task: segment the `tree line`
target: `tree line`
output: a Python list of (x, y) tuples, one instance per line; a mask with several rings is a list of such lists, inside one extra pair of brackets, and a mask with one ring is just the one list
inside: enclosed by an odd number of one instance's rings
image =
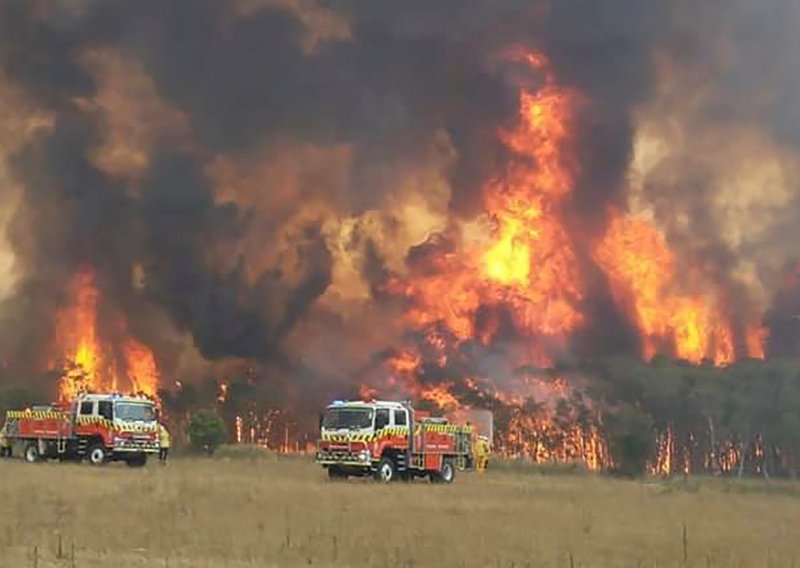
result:
[(623, 357), (581, 363), (578, 368), (591, 379), (585, 392), (598, 410), (616, 470), (629, 474), (642, 474), (650, 468), (652, 473), (674, 474), (679, 472), (737, 475), (753, 474), (796, 477), (800, 464), (800, 363), (789, 359), (763, 360), (744, 360), (729, 366), (717, 367), (710, 363), (697, 365), (662, 357), (647, 363)]
[[(554, 377), (578, 377), (570, 399), (558, 402), (553, 428), (543, 435), (553, 438), (540, 440), (541, 444), (563, 445), (565, 433), (574, 433), (576, 425), (587, 432), (596, 427), (603, 435), (610, 458), (608, 468), (625, 475), (696, 473), (737, 476), (752, 475), (796, 477), (800, 466), (800, 362), (788, 359), (745, 360), (720, 368), (710, 363), (693, 364), (660, 356), (649, 362), (619, 356), (564, 365), (547, 372)], [(224, 389), (217, 380), (198, 381), (159, 391), (162, 406), (178, 444), (188, 444), (191, 419), (201, 409), (212, 410), (226, 425), (227, 441), (265, 443), (276, 449), (288, 441), (297, 445), (315, 439), (317, 414), (307, 409), (325, 404), (325, 398), (294, 408), (272, 390), (245, 376), (226, 381)], [(479, 398), (462, 402), (494, 410), (497, 434), (502, 437), (519, 424), (519, 415), (535, 414), (543, 402), (530, 399), (520, 408), (511, 408), (491, 400)], [(47, 401), (46, 380), (0, 389), (0, 413)], [(562, 460), (571, 458), (568, 452), (543, 452)]]

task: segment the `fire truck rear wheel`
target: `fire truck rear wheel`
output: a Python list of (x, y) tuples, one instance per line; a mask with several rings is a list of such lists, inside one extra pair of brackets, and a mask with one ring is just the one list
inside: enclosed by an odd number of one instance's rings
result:
[(38, 444), (33, 442), (26, 445), (24, 452), (24, 458), (26, 462), (31, 463), (35, 463), (41, 460), (41, 456), (39, 451)]
[(452, 483), (455, 477), (455, 468), (451, 460), (445, 460), (442, 465), (442, 468), (440, 474), (440, 478), (441, 482), (446, 483)]
[(389, 457), (383, 457), (379, 463), (375, 475), (377, 480), (387, 483), (394, 481), (397, 477), (397, 472), (395, 462)]
[(455, 477), (455, 468), (451, 460), (445, 459), (442, 464), (441, 470), (439, 471), (430, 473), (430, 481), (433, 483), (452, 483)]
[(90, 447), (87, 453), (87, 457), (90, 464), (98, 466), (106, 463), (108, 457), (107, 452), (105, 447), (99, 444)]

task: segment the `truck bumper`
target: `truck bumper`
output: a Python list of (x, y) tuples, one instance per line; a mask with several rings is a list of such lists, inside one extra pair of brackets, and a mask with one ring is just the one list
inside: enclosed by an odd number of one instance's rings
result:
[(372, 468), (372, 459), (371, 455), (368, 451), (354, 452), (330, 450), (319, 450), (316, 455), (316, 462), (324, 467), (333, 466), (344, 466), (368, 469)]
[(158, 442), (152, 442), (132, 440), (125, 440), (123, 441), (118, 441), (114, 444), (113, 451), (115, 454), (134, 453), (158, 453), (160, 448)]

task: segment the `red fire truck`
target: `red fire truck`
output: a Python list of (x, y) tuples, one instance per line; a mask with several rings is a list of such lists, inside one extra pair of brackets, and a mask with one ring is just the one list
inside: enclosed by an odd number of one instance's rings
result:
[(337, 401), (329, 405), (321, 416), (320, 431), (316, 461), (327, 469), (330, 478), (339, 479), (349, 476), (372, 476), (384, 482), (428, 476), (432, 482), (449, 483), (453, 481), (457, 469), (467, 469), (473, 466), (472, 439), (472, 427), (452, 424), (443, 418), (435, 418), (424, 412), (414, 410), (410, 403), (380, 401), (362, 402), (345, 402)]
[(32, 463), (45, 459), (75, 460), (80, 461), (85, 459), (93, 465), (99, 465), (112, 461), (125, 461), (130, 467), (145, 466), (148, 455), (159, 452), (159, 441), (157, 415), (155, 404), (147, 398), (114, 394), (82, 394), (72, 401), (55, 403), (44, 406), (36, 406), (20, 411), (7, 411), (4, 433), (10, 443), (22, 446), (25, 461)]

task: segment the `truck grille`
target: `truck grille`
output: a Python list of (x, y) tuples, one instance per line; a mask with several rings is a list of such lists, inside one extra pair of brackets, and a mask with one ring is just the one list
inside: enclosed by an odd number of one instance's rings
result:
[(128, 440), (120, 440), (116, 441), (114, 448), (115, 451), (132, 451), (157, 452), (159, 449), (159, 444), (156, 442), (130, 439)]

